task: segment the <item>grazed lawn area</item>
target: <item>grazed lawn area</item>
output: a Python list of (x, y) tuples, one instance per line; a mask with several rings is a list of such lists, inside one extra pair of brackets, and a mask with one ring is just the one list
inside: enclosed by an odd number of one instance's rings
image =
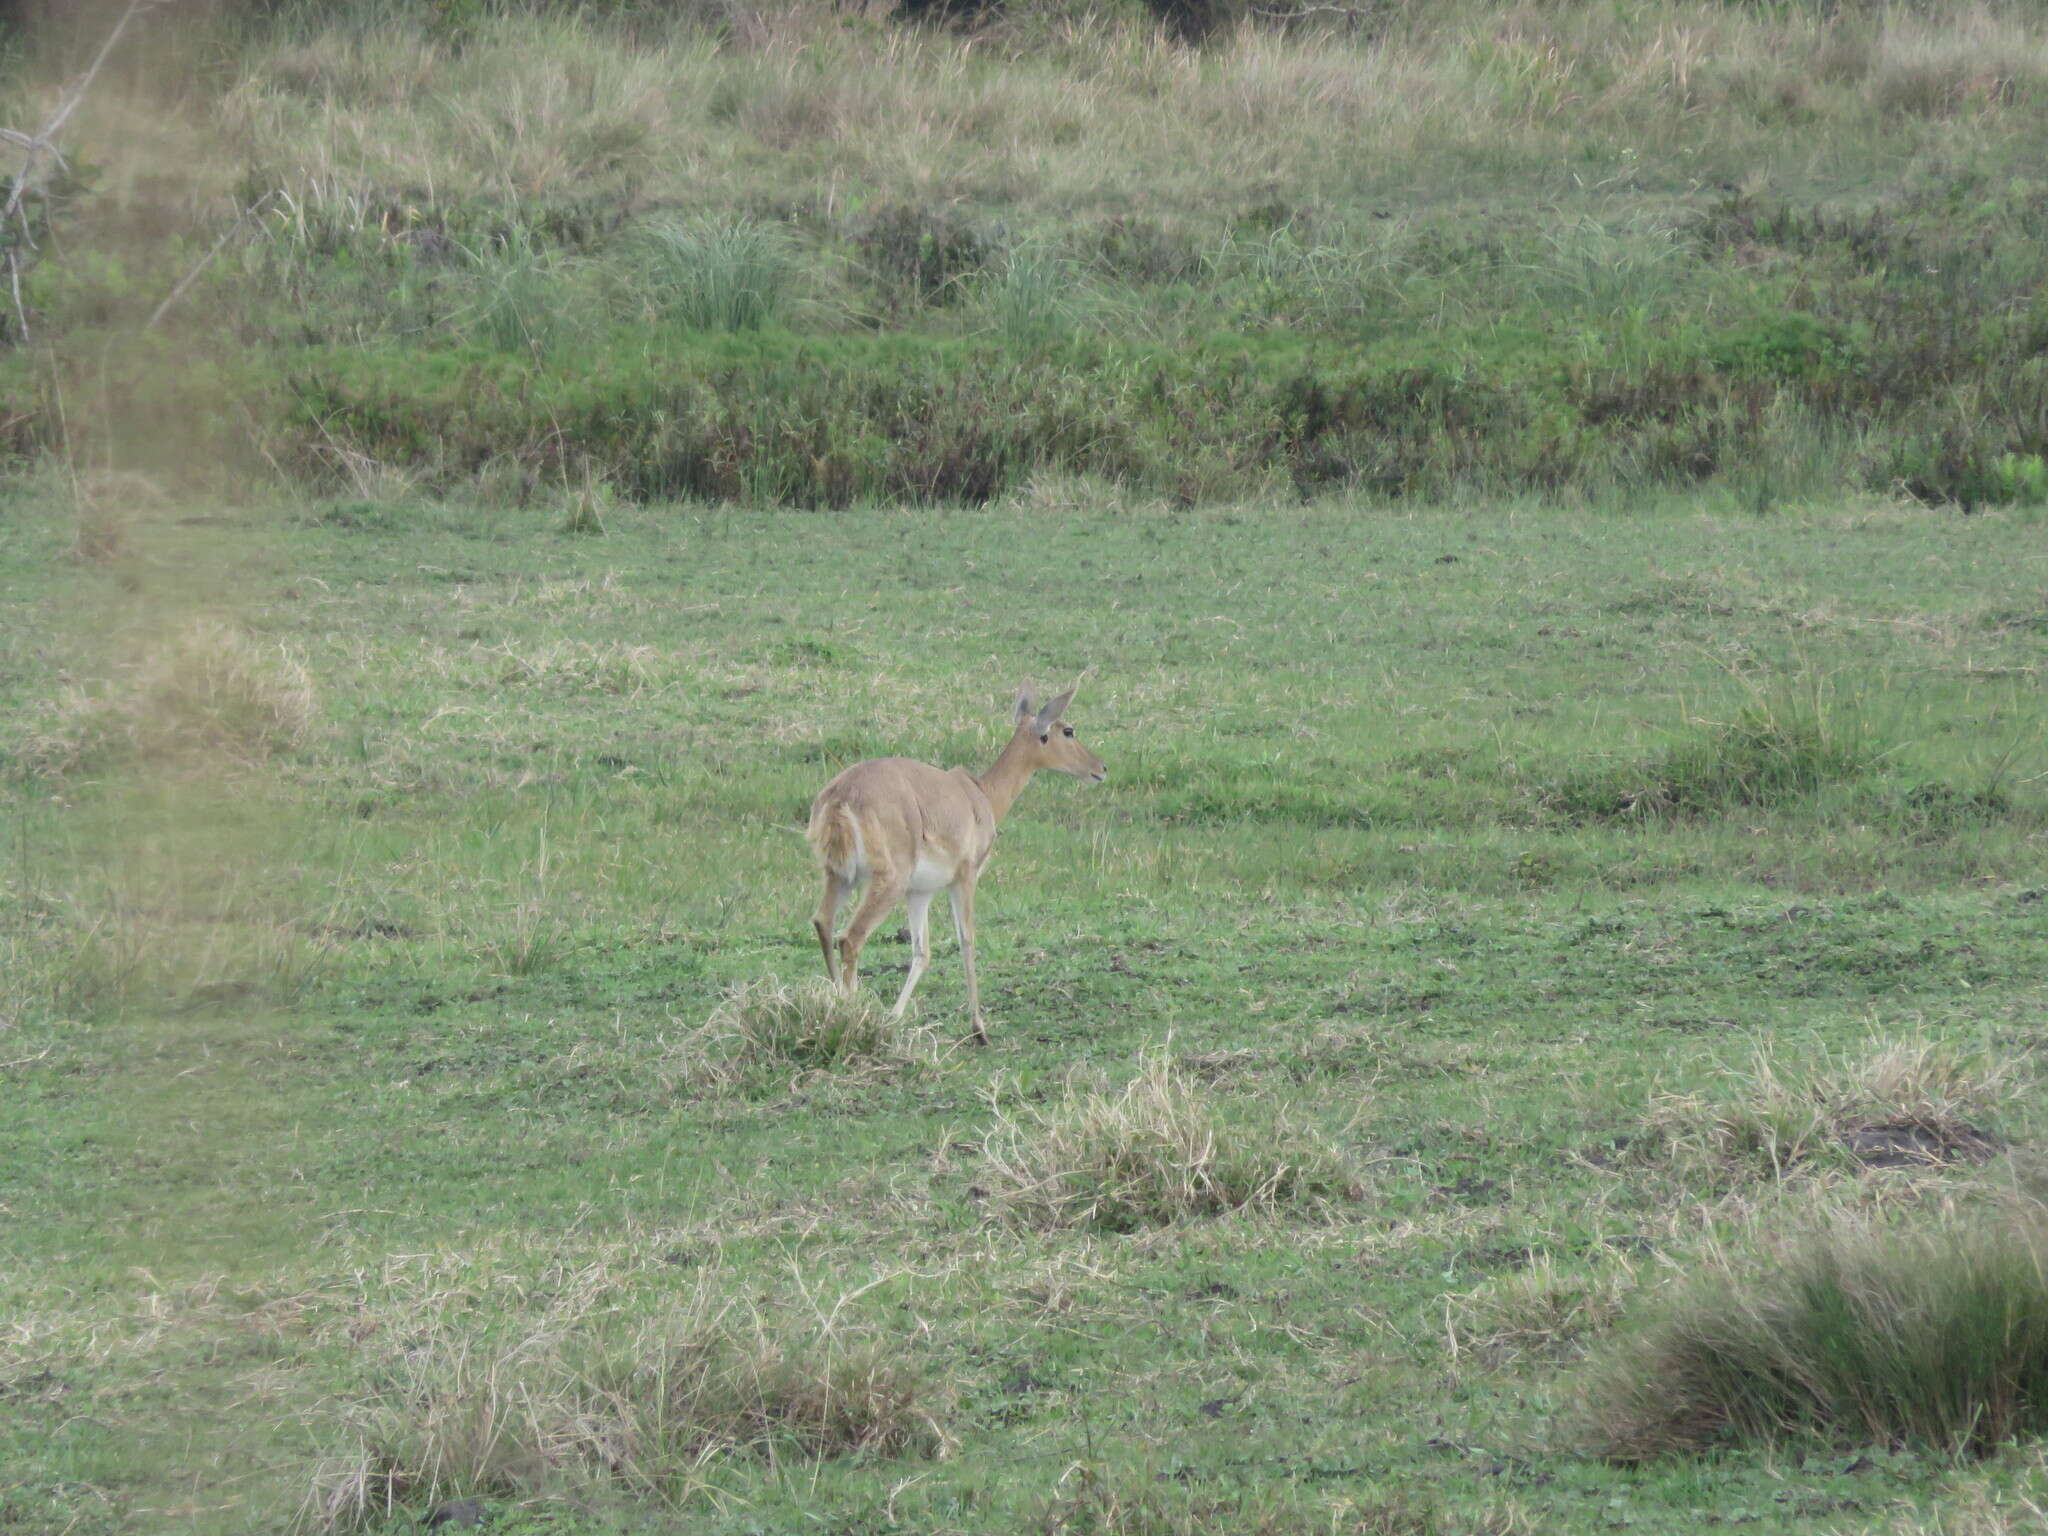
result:
[[(1924, 1448), (1843, 1446), (1617, 1469), (1585, 1456), (1568, 1413), (1576, 1363), (1639, 1289), (1818, 1209), (1903, 1207), (2026, 1177), (2042, 1106), (2026, 1065), (2048, 1032), (2041, 687), (2048, 581), (2033, 522), (1856, 503), (1747, 519), (1665, 505), (1622, 519), (1509, 506), (1399, 515), (1375, 506), (802, 514), (613, 508), (602, 536), (566, 533), (559, 513), (354, 502), (159, 507), (106, 560), (73, 560), (63, 498), (32, 485), (0, 514), (7, 825), (0, 875), (0, 1524), (26, 1531), (246, 1530), (353, 1516), (380, 1491), (407, 1517), (461, 1493), (548, 1530), (1147, 1531), (1878, 1530), (1929, 1504), (1995, 1509), (2026, 1457), (1960, 1470)], [(964, 989), (944, 919), (913, 1027), (886, 1049), (820, 1071), (754, 1058), (708, 1073), (706, 1023), (732, 985), (816, 970), (804, 809), (840, 766), (890, 752), (981, 766), (998, 744), (1012, 688), (1083, 677), (1071, 718), (1111, 771), (1103, 787), (1039, 780), (1006, 826), (979, 907), (990, 1049), (965, 1047)], [(1344, 1176), (1291, 1198), (1125, 1230), (1043, 1225), (1001, 1198), (998, 1135), (1164, 1059), (1233, 1151), (1310, 1145)], [(1899, 1039), (2020, 1065), (1974, 1122), (2015, 1145), (1981, 1170), (1865, 1169), (1829, 1139), (1780, 1169), (1715, 1131), (1775, 1080), (1816, 1081)], [(833, 1361), (828, 1398), (868, 1405), (841, 1443), (784, 1404), (767, 1452), (732, 1454), (647, 1382), (678, 1380), (707, 1328), (763, 1360)], [(310, 685), (304, 732), (201, 741), (165, 690), (196, 666), (204, 615), (266, 686)], [(888, 923), (868, 953), (867, 987), (887, 998), (905, 963)], [(641, 1416), (591, 1431), (600, 1384)]]

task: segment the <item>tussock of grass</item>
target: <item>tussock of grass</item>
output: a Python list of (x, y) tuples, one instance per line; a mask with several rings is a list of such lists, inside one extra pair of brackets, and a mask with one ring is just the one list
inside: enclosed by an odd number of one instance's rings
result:
[(996, 1124), (982, 1142), (990, 1207), (1008, 1220), (1033, 1227), (1089, 1226), (1117, 1232), (1238, 1211), (1269, 1211), (1324, 1199), (1356, 1198), (1361, 1186), (1335, 1149), (1269, 1110), (1255, 1122), (1228, 1117), (1193, 1077), (1161, 1050), (1141, 1055), (1137, 1073), (1120, 1088), (1071, 1084), (1061, 1100), (1049, 1108), (995, 1106)]
[(1747, 1069), (1730, 1073), (1738, 1089), (1732, 1096), (1666, 1095), (1654, 1104), (1645, 1125), (1647, 1143), (1686, 1160), (1752, 1176), (1781, 1178), (1817, 1159), (1860, 1159), (1876, 1164), (1940, 1164), (1980, 1160), (2001, 1144), (1986, 1126), (2028, 1088), (2032, 1078), (2013, 1061), (1916, 1035), (1881, 1044), (1859, 1059), (1825, 1059), (1806, 1075), (1790, 1074), (1768, 1049), (1760, 1046)]
[(230, 624), (202, 616), (166, 637), (123, 676), (97, 690), (72, 685), (62, 692), (51, 715), (29, 733), (24, 755), (31, 766), (44, 774), (62, 774), (136, 756), (157, 761), (197, 755), (244, 764), (256, 763), (302, 744), (318, 715), (315, 691), (305, 667), (285, 649), (261, 646)]
[(468, 329), (478, 340), (498, 350), (545, 358), (574, 326), (573, 295), (563, 277), (560, 259), (537, 244), (532, 235), (523, 229), (503, 234), (467, 253), (478, 294), (466, 317)]
[(688, 1035), (672, 1052), (664, 1074), (671, 1087), (729, 1089), (761, 1073), (784, 1075), (793, 1070), (841, 1073), (885, 1066), (904, 1059), (911, 1033), (875, 998), (863, 992), (844, 993), (822, 977), (791, 984), (771, 976), (732, 988), (703, 1026)]
[(1783, 1243), (1752, 1265), (1725, 1260), (1665, 1302), (1641, 1330), (1617, 1346), (1588, 1380), (1581, 1412), (1593, 1446), (1607, 1459), (1625, 1462), (1707, 1452), (1731, 1442), (1770, 1442), (1805, 1436), (1888, 1445), (1905, 1442), (1953, 1453), (1985, 1454), (2009, 1439), (2048, 1431), (2048, 1215), (2032, 1208), (1893, 1227), (1853, 1218)]
[(354, 1447), (316, 1467), (300, 1510), (301, 1526), (318, 1531), (348, 1531), (455, 1497), (514, 1498), (618, 1489), (677, 1507), (710, 1490), (719, 1463), (735, 1457), (807, 1461), (843, 1457), (932, 1457), (949, 1449), (931, 1386), (901, 1344), (854, 1332), (828, 1318), (808, 1328), (779, 1327), (714, 1305), (700, 1295), (676, 1322), (621, 1339), (537, 1332), (506, 1346), (484, 1347), (459, 1337), (438, 1336), (404, 1352), (388, 1392), (353, 1409)]
[(1871, 771), (1887, 751), (1864, 713), (1821, 681), (1769, 691), (1757, 690), (1727, 721), (1694, 721), (1686, 738), (1655, 759), (1640, 765), (1595, 768), (1567, 779), (1548, 795), (1550, 805), (1575, 821), (1679, 819), (1714, 815), (1739, 807), (1769, 808), (1797, 802)]
[(1548, 1254), (1512, 1273), (1492, 1278), (1473, 1290), (1446, 1298), (1446, 1340), (1453, 1356), (1472, 1354), (1491, 1367), (1510, 1366), (1523, 1361), (1560, 1359), (1576, 1352), (1589, 1338), (1610, 1328), (1639, 1281), (1634, 1264), (1617, 1254), (1608, 1254), (1593, 1266), (1561, 1266)]
[(602, 536), (606, 531), (606, 521), (616, 508), (617, 498), (615, 490), (608, 480), (601, 478), (586, 464), (581, 485), (565, 489), (562, 531), (572, 534)]
[(1027, 346), (1050, 342), (1074, 330), (1085, 314), (1087, 298), (1081, 275), (1074, 263), (1043, 242), (1023, 242), (1009, 249), (999, 268), (983, 277), (977, 288), (990, 327), (1010, 345)]
[(781, 230), (744, 218), (654, 219), (643, 227), (636, 247), (645, 301), (659, 320), (694, 330), (736, 332), (760, 329), (779, 313), (792, 272), (793, 254)]

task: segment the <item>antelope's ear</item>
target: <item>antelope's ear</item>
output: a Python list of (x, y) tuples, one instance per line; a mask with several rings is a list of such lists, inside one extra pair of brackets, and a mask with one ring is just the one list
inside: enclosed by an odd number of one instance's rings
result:
[(1047, 703), (1035, 716), (1034, 723), (1041, 734), (1047, 732), (1053, 723), (1059, 720), (1074, 696), (1075, 689), (1070, 688)]
[(1033, 718), (1035, 711), (1032, 692), (1028, 686), (1019, 690), (1016, 696), (1014, 707), (1014, 719), (1016, 724), (1020, 726)]

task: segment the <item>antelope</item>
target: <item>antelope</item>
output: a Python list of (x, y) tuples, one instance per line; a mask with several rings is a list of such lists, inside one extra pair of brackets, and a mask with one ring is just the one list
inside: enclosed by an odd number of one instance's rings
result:
[[(811, 809), (807, 835), (823, 872), (823, 891), (813, 922), (830, 981), (848, 994), (857, 988), (859, 955), (871, 931), (900, 900), (906, 906), (912, 943), (911, 966), (890, 1015), (901, 1017), (929, 963), (928, 909), (939, 890), (948, 894), (965, 973), (974, 1038), (985, 1045), (988, 1031), (979, 1005), (974, 946), (974, 895), (977, 880), (989, 861), (998, 827), (1034, 774), (1045, 768), (1098, 784), (1106, 778), (1105, 764), (1081, 744), (1062, 717), (1075, 692), (1070, 688), (1038, 709), (1027, 687), (1015, 697), (1012, 737), (987, 771), (977, 776), (958, 766), (947, 771), (906, 757), (864, 761), (843, 771), (820, 792)], [(834, 926), (840, 905), (863, 883), (866, 893), (835, 947)]]

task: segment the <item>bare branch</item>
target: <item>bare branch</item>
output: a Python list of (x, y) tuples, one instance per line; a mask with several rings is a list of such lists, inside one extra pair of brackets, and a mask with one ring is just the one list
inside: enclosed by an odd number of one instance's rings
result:
[(12, 297), (21, 341), (26, 342), (31, 340), (25, 308), (21, 293), (19, 262), (19, 252), (10, 248), (5, 254)]
[[(33, 135), (10, 129), (0, 129), (0, 141), (22, 148), (22, 165), (13, 179), (4, 206), (0, 206), (0, 226), (12, 221), (19, 229), (22, 246), (32, 251), (37, 249), (24, 201), (41, 159), (46, 156), (61, 170), (67, 167), (53, 140), (84, 98), (113, 49), (135, 18), (166, 0), (130, 0), (84, 73), (66, 89), (53, 116)], [(5, 252), (10, 291), (21, 339), (29, 340), (29, 327), (21, 291), (20, 248), (11, 247)]]
[(9, 131), (9, 142), (23, 142), (25, 153), (22, 169), (15, 179), (5, 206), (0, 209), (0, 220), (16, 215), (39, 156), (46, 153), (56, 157), (52, 140), (83, 100), (104, 63), (133, 20), (140, 14), (161, 4), (165, 0), (130, 0), (85, 72), (65, 92), (55, 113), (37, 134), (31, 136)]

